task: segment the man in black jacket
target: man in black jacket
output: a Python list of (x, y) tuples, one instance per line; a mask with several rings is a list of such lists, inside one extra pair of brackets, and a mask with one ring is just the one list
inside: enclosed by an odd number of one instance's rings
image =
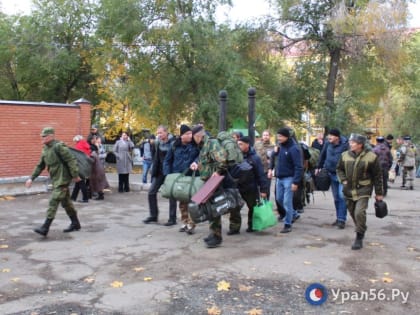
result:
[[(248, 209), (248, 225), (247, 232), (253, 232), (252, 225), (253, 209), (256, 205), (259, 198), (266, 198), (268, 190), (268, 181), (266, 175), (265, 177), (262, 161), (254, 149), (250, 144), (250, 137), (244, 136), (238, 140), (238, 144), (243, 154), (244, 160), (247, 160), (252, 165), (253, 171), (252, 169), (253, 178), (238, 187), (242, 197), (246, 202)], [(241, 217), (239, 211), (237, 212), (232, 211), (230, 217), (230, 228), (227, 234), (229, 235), (238, 234), (241, 226)]]
[[(153, 157), (152, 168), (151, 172), (152, 182), (148, 194), (149, 209), (150, 213), (149, 217), (142, 221), (147, 224), (153, 222), (157, 222), (159, 213), (157, 199), (157, 194), (160, 188), (163, 183), (165, 178), (163, 170), (163, 166), (165, 157), (168, 151), (171, 149), (173, 138), (169, 133), (166, 126), (160, 125), (157, 129), (157, 139), (155, 143), (155, 152)], [(167, 226), (175, 225), (176, 221), (172, 218), (164, 225)]]

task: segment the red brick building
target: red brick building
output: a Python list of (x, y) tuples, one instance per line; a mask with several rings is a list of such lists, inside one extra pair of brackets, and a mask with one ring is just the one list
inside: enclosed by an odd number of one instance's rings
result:
[[(55, 128), (56, 134), (56, 138), (64, 142), (69, 146), (73, 145), (73, 137), (78, 134), (82, 135), (86, 137), (90, 131), (91, 115), (91, 103), (84, 99), (80, 99), (70, 104), (11, 101), (0, 101), (0, 180), (7, 178), (17, 178), (30, 175), (39, 159), (42, 148), (40, 133), (43, 128), (49, 126)], [(47, 171), (42, 174), (47, 176)]]

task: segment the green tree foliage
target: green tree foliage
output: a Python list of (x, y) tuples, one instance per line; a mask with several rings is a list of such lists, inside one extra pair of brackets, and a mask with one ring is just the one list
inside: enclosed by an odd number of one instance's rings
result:
[(396, 72), (392, 78), (392, 84), (388, 91), (387, 97), (384, 101), (384, 111), (388, 114), (385, 118), (385, 122), (383, 128), (383, 133), (393, 133), (397, 135), (411, 135), (417, 143), (420, 141), (420, 129), (418, 126), (418, 119), (420, 116), (420, 33), (418, 32), (409, 36), (407, 41), (404, 46), (405, 57), (400, 71)]
[[(304, 43), (306, 54), (305, 63), (319, 63), (318, 71), (323, 69), (324, 98), (320, 100), (317, 84), (301, 77), (297, 77), (297, 90), (305, 85), (305, 81), (311, 83), (301, 92), (296, 93), (304, 104), (307, 100), (316, 100), (313, 104), (318, 120), (321, 124), (338, 126), (345, 129), (350, 124), (363, 123), (363, 116), (372, 113), (379, 100), (385, 93), (383, 77), (375, 72), (375, 68), (399, 55), (398, 38), (406, 17), (407, 10), (405, 1), (390, 1), (375, 2), (367, 1), (349, 1), (327, 0), (316, 1), (304, 0), (278, 0), (274, 2), (278, 5), (280, 21), (274, 28), (274, 32), (281, 33), (283, 40), (279, 47), (285, 48)], [(364, 80), (351, 81), (358, 77)], [(311, 77), (312, 71), (307, 73)]]

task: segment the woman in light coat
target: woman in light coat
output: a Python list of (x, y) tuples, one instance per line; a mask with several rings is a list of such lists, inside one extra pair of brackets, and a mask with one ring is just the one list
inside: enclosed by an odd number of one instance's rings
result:
[(118, 192), (130, 192), (129, 183), (129, 174), (132, 170), (132, 151), (134, 147), (134, 143), (131, 141), (126, 132), (123, 132), (120, 139), (115, 144), (113, 150), (115, 154), (116, 158), (117, 171), (119, 176), (119, 186)]

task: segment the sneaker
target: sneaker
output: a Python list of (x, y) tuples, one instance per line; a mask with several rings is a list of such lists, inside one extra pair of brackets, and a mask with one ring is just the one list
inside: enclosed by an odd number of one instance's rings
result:
[(286, 215), (279, 215), (278, 217), (278, 221), (281, 222), (282, 222), (285, 216)]
[(214, 248), (219, 246), (222, 242), (222, 238), (218, 237), (217, 238), (214, 234), (208, 241), (206, 241), (207, 248)]
[(339, 221), (337, 220), (335, 221), (330, 225), (334, 226), (337, 226)]
[(303, 208), (301, 209), (295, 210), (299, 213), (304, 213), (304, 209)]
[(227, 235), (231, 235), (240, 234), (240, 230), (229, 230), (227, 233)]
[(171, 226), (176, 225), (176, 222), (174, 221), (169, 220), (168, 222), (163, 225), (166, 226)]
[(300, 220), (300, 215), (297, 215), (293, 217), (292, 222), (293, 223), (295, 223), (299, 218)]
[(279, 232), (282, 233), (288, 233), (292, 231), (292, 227), (288, 225), (283, 226), (285, 227)]
[(188, 228), (187, 226), (186, 233), (189, 235), (193, 235), (195, 233), (195, 229), (193, 228)]
[(183, 225), (179, 230), (179, 232), (187, 232), (188, 228), (187, 229), (187, 225)]
[(146, 218), (144, 221), (143, 219), (143, 223), (148, 224), (152, 222), (156, 222), (158, 221), (156, 217), (150, 217)]
[(344, 229), (345, 227), (345, 222), (343, 221), (338, 221), (336, 225), (337, 228), (340, 229)]

